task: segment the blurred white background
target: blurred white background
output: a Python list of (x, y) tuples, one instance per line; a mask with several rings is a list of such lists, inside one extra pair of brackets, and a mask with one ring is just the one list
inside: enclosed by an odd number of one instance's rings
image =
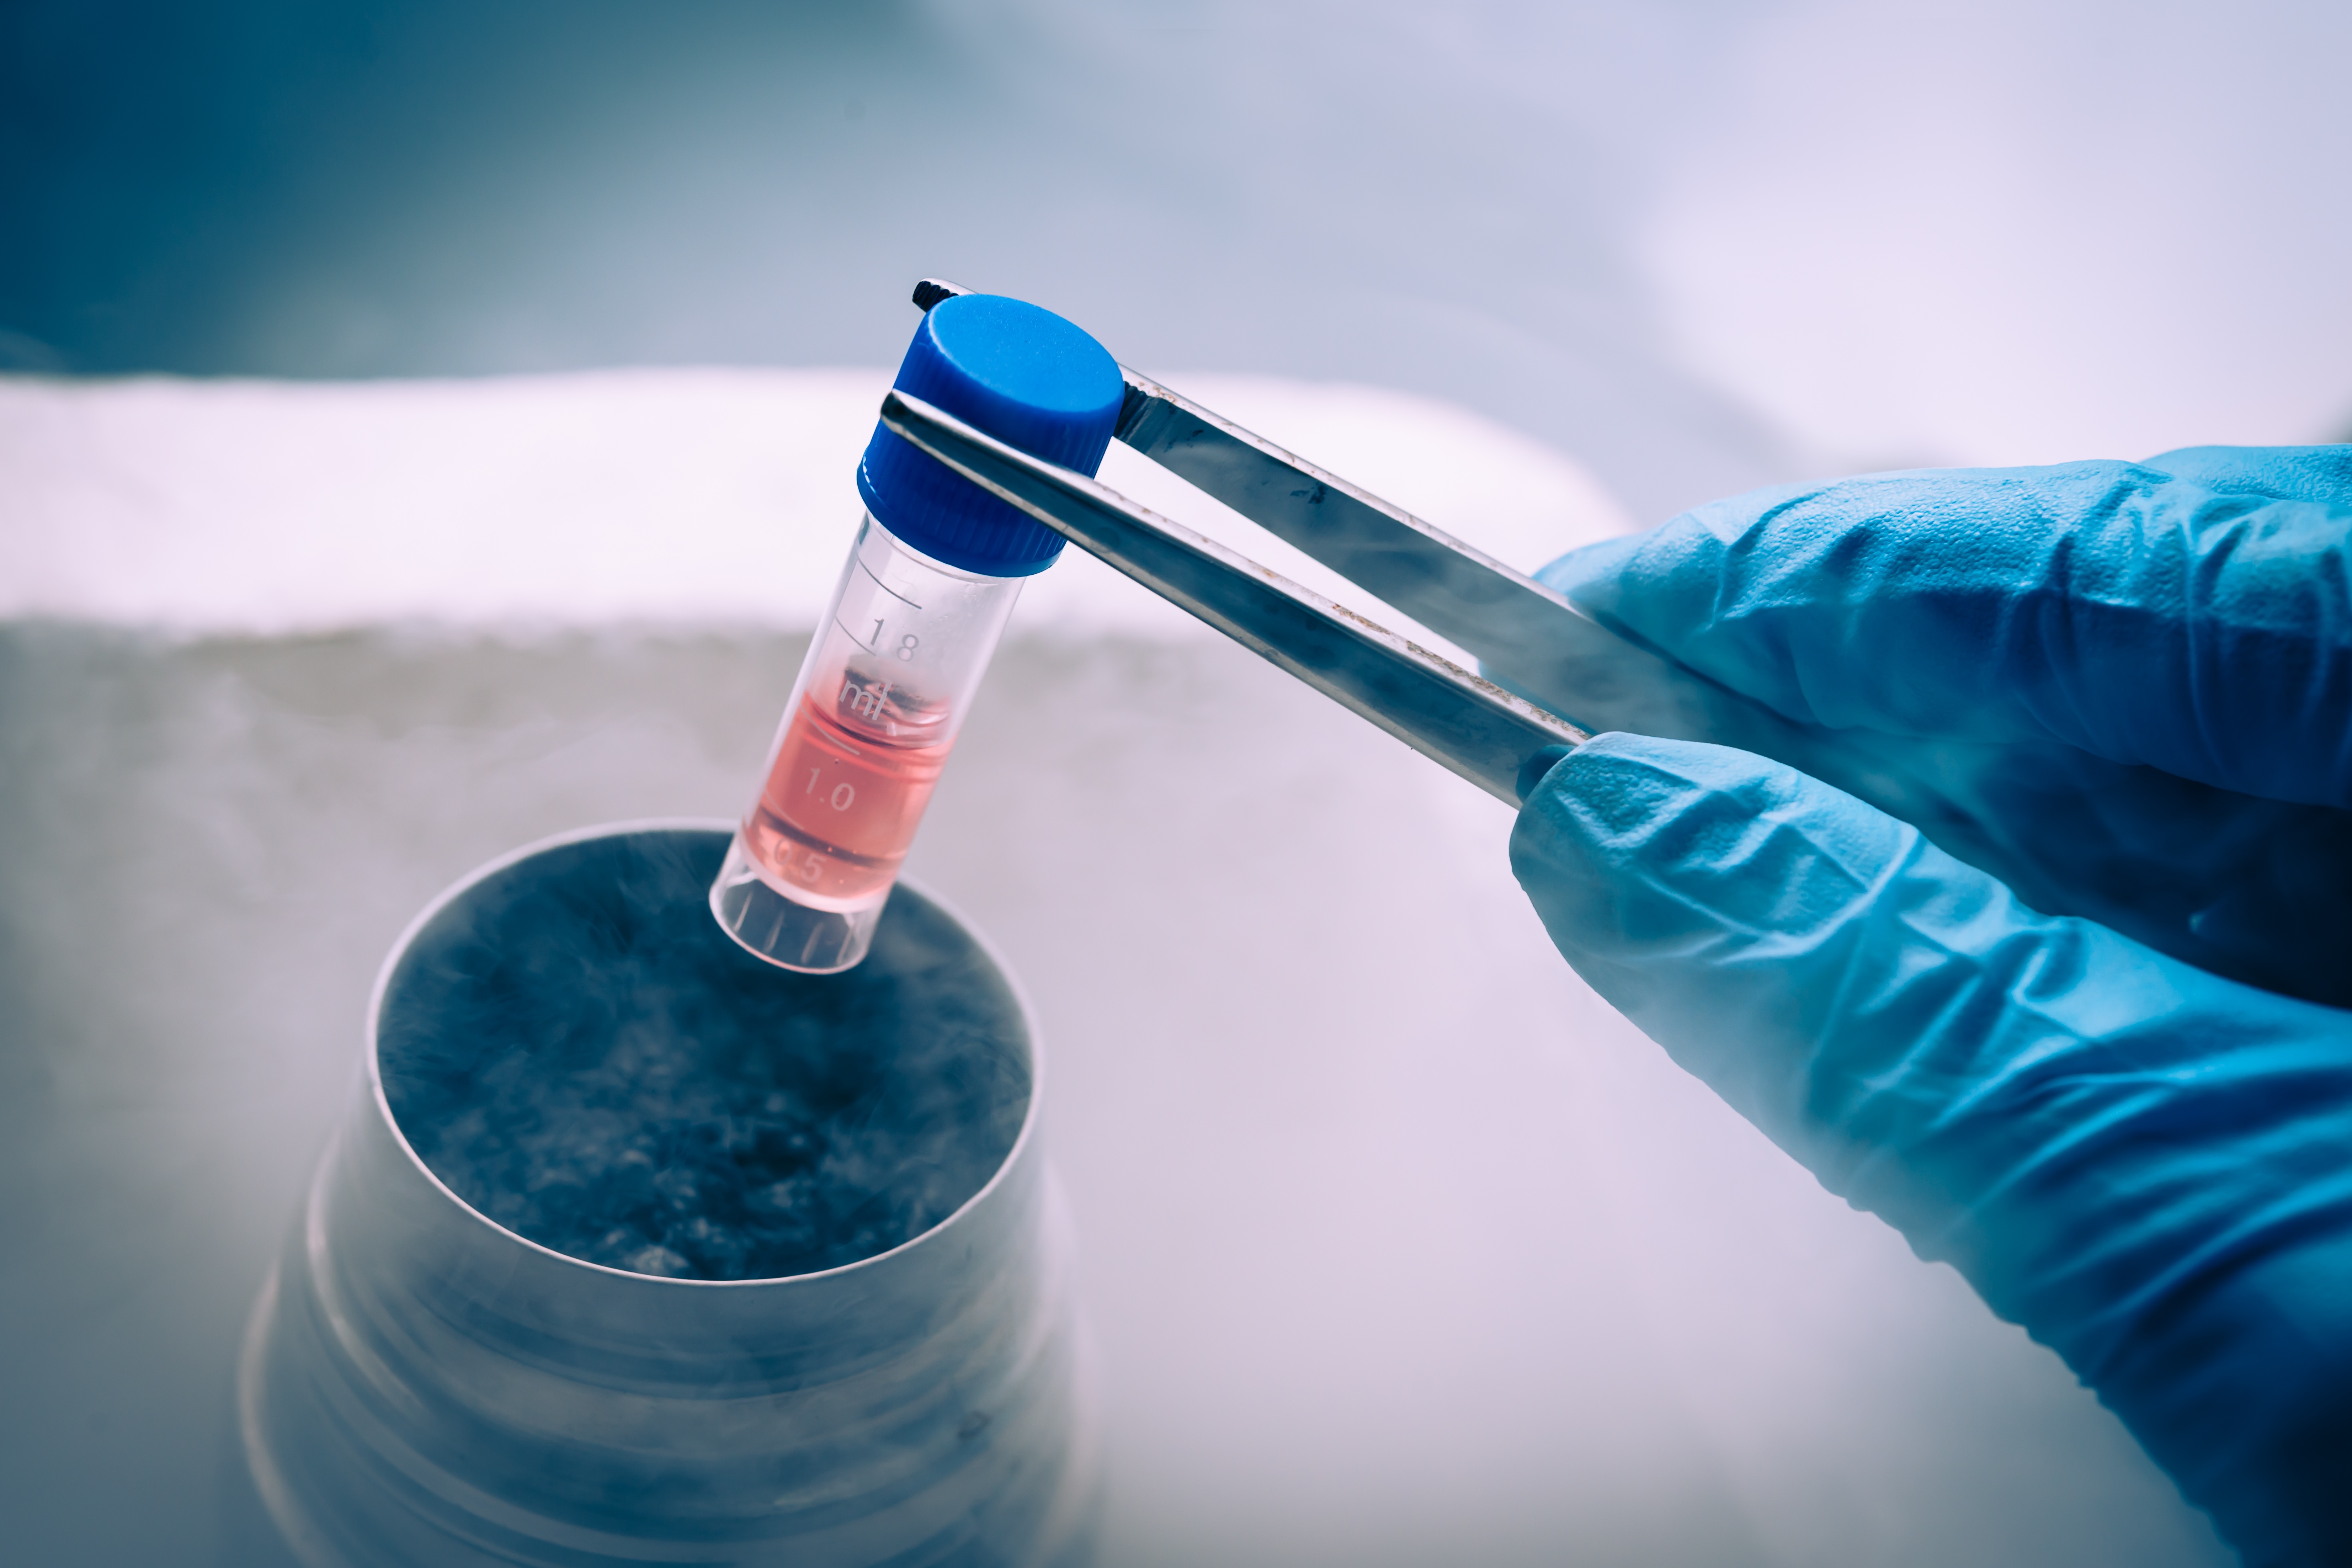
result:
[[(38, 1563), (258, 1563), (226, 1436), (236, 1327), (353, 1076), (365, 983), (394, 932), (433, 890), (494, 852), (588, 820), (740, 810), (855, 512), (849, 474), (926, 272), (1053, 306), (1130, 362), (1520, 565), (1733, 489), (1859, 466), (2021, 462), (2352, 435), (2352, 226), (2340, 82), (2352, 12), (2305, 5), (1402, 4), (741, 3), (25, 0), (1, 12), (0, 519), (0, 1558)], [(1055, 1143), (1076, 1205), (1111, 1399), (1113, 1563), (2213, 1563), (2224, 1552), (2063, 1367), (1766, 1146), (1588, 993), (1551, 953), (1504, 863), (1508, 813), (1084, 560), (1038, 581), (918, 846), (915, 868), (1006, 946), (1048, 1023)], [(1280, 563), (1294, 559), (1116, 450), (1105, 478)]]
[(2330, 440), (2352, 427), (2352, 204), (2344, 200), (2340, 69), (2352, 16), (2318, 0), (1864, 5), (1840, 0), (1662, 0), (1654, 4), (1242, 0), (709, 0), (667, 8), (624, 0), (235, 0), (197, 12), (152, 0), (23, 0), (0, 14), (0, 182), (13, 242), (0, 250), (0, 341), (21, 368), (318, 376), (474, 374), (651, 363), (879, 366), (897, 357), (907, 284), (927, 271), (1049, 303), (1147, 372), (1205, 369), (1366, 382), (1456, 402), (1583, 457), (1643, 522), (1762, 479), (1885, 462), (2005, 463), (2143, 455), (2186, 442)]

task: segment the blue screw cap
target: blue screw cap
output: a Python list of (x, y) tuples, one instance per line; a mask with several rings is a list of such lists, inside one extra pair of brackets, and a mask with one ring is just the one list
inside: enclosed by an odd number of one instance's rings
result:
[[(1092, 336), (1053, 312), (1012, 298), (972, 294), (950, 298), (932, 307), (919, 327), (893, 385), (1038, 458), (1092, 476), (1097, 472), (1117, 426), (1125, 386), (1116, 361)], [(1065, 545), (1063, 538), (1001, 499), (981, 489), (878, 424), (856, 474), (859, 490), (873, 516), (894, 535), (925, 554), (961, 570), (998, 576), (1031, 575), (1051, 564)]]

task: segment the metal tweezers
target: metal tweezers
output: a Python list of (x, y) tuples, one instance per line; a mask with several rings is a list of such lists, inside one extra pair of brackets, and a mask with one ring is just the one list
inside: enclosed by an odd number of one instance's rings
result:
[[(1083, 475), (1033, 458), (922, 401), (894, 389), (882, 403), (881, 422), (905, 439), (1117, 569), (1501, 800), (1517, 806), (1544, 759), (1608, 729), (1723, 742), (1805, 765), (1815, 748), (1809, 731), (1593, 620), (1559, 595), (1394, 506), (1122, 366), (1126, 388), (1117, 438), (1471, 654), (1495, 679), (1470, 671)], [(969, 290), (929, 279), (913, 294), (922, 310)]]

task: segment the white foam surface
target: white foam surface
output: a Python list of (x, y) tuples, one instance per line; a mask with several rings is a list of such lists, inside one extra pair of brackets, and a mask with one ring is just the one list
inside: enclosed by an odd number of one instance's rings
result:
[[(0, 379), (0, 467), (10, 489), (0, 533), (0, 615), (77, 617), (203, 632), (275, 634), (407, 620), (551, 626), (686, 620), (803, 628), (818, 619), (861, 510), (853, 475), (889, 376), (885, 371), (661, 369), (451, 381), (307, 384), (146, 378), (110, 382)], [(1628, 524), (1581, 466), (1539, 442), (1463, 409), (1378, 387), (1199, 374), (1165, 378), (1192, 396), (1524, 568)], [(1019, 624), (1026, 630), (1185, 636), (1190, 621), (1075, 552), (1025, 589)], [(1362, 595), (1116, 442), (1102, 471), (1105, 482), (1346, 602)]]

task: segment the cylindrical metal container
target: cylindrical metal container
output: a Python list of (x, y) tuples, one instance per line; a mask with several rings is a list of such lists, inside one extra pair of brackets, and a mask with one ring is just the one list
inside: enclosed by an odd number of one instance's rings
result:
[(520, 851), (463, 880), (419, 916), (388, 958), (369, 1012), (366, 1092), (332, 1142), (301, 1218), (253, 1312), (237, 1383), (243, 1440), (259, 1493), (297, 1555), (314, 1568), (411, 1564), (791, 1563), (795, 1565), (1079, 1564), (1089, 1556), (1097, 1485), (1063, 1212), (1036, 1142), (1034, 1020), (992, 952), (951, 913), (902, 883), (869, 963), (898, 966), (898, 984), (962, 987), (961, 1024), (1025, 1072), (1017, 1137), (992, 1178), (943, 1220), (884, 1253), (819, 1272), (734, 1281), (664, 1278), (576, 1260), (495, 1224), (434, 1175), (396, 1118), (381, 1070), (388, 995), (417, 944), (466, 922), (478, 904), (590, 898), (617, 856), (650, 868), (698, 912), (732, 824), (631, 824), (567, 836)]

